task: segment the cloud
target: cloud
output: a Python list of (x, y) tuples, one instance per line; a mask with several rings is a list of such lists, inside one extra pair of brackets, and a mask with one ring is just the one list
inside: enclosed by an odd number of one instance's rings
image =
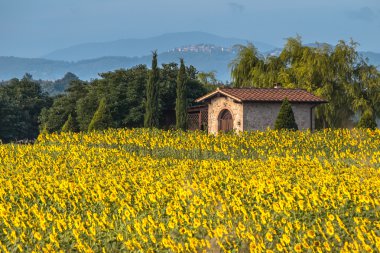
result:
[(245, 10), (245, 6), (237, 3), (235, 2), (229, 2), (228, 5), (229, 7), (232, 11), (241, 13), (242, 12)]
[(350, 19), (363, 21), (370, 22), (375, 21), (373, 20), (380, 16), (380, 12), (379, 11), (375, 11), (372, 9), (368, 7), (363, 7), (357, 10), (347, 12), (347, 15)]

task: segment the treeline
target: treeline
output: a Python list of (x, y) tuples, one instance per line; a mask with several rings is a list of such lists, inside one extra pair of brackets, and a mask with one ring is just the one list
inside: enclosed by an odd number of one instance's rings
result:
[[(170, 63), (157, 67), (157, 54), (154, 52), (151, 69), (142, 64), (129, 69), (123, 69), (99, 74), (99, 78), (88, 82), (82, 81), (72, 73), (68, 73), (61, 79), (54, 81), (33, 80), (31, 74), (26, 74), (21, 80), (15, 79), (0, 83), (0, 140), (6, 142), (25, 139), (32, 140), (36, 138), (40, 131), (54, 132), (67, 131), (87, 131), (112, 127), (116, 128), (127, 127), (186, 128), (186, 108), (197, 98), (216, 88), (215, 73), (201, 73), (193, 66), (185, 67), (183, 60), (180, 67), (177, 63)], [(280, 56), (263, 57), (252, 44), (238, 46), (239, 52), (237, 57), (231, 64), (232, 85), (236, 87), (272, 87), (279, 84), (286, 88), (303, 88), (329, 101), (330, 103), (316, 107), (316, 124), (318, 128), (328, 127), (332, 128), (354, 126), (350, 121), (354, 115), (361, 117), (359, 126), (376, 127), (375, 117), (380, 117), (380, 74), (376, 67), (368, 64), (356, 51), (357, 43), (341, 41), (333, 47), (325, 44), (317, 44), (314, 48), (302, 45), (301, 38), (289, 38)]]
[(49, 97), (47, 93), (42, 91), (40, 84), (32, 80), (30, 75), (26, 75), (21, 80), (13, 79), (7, 82), (7, 84), (0, 86), (0, 140), (7, 142), (9, 141), (27, 139), (34, 139), (38, 135), (39, 129), (39, 116), (42, 109), (50, 106), (53, 102), (53, 98)]
[[(154, 69), (149, 69), (144, 65), (139, 65), (129, 69), (123, 69), (99, 74), (100, 78), (87, 82), (79, 80), (75, 75), (69, 73), (62, 80), (57, 80), (60, 88), (66, 88), (64, 93), (53, 96), (49, 96), (47, 87), (52, 90), (54, 94), (60, 93), (52, 82), (44, 82), (33, 80), (31, 76), (27, 74), (21, 80), (13, 79), (0, 86), (0, 139), (5, 142), (27, 139), (35, 139), (41, 131), (53, 132), (70, 131), (86, 131), (113, 127), (118, 128), (144, 127), (144, 116), (146, 112), (148, 80), (155, 70), (158, 74), (154, 83), (157, 90), (157, 100), (153, 117), (157, 118), (157, 123), (154, 127), (167, 129), (176, 127), (176, 109), (177, 86), (180, 70), (178, 63), (168, 63)], [(197, 98), (214, 89), (216, 85), (204, 84), (198, 80), (198, 70), (192, 66), (183, 66), (184, 72), (181, 80), (185, 82), (185, 104), (190, 105)], [(69, 85), (65, 87), (67, 79), (70, 79)]]
[[(22, 79), (26, 79), (34, 82), (39, 84), (41, 87), (42, 91), (47, 93), (51, 96), (59, 95), (60, 94), (64, 93), (66, 89), (72, 81), (77, 80), (79, 80), (79, 77), (74, 74), (70, 72), (67, 72), (61, 79), (53, 80), (55, 81), (38, 79), (38, 80), (33, 79), (33, 77), (30, 73), (26, 73), (23, 77)], [(0, 81), (0, 86), (8, 85), (17, 80), (16, 78), (15, 78), (8, 81)]]
[(328, 127), (332, 128), (353, 126), (351, 120), (355, 116), (374, 124), (376, 117), (380, 117), (380, 73), (376, 67), (370, 64), (360, 56), (356, 49), (358, 43), (341, 41), (335, 46), (317, 43), (315, 47), (303, 46), (300, 37), (288, 39), (281, 53), (277, 56), (263, 57), (253, 45), (238, 46), (239, 53), (237, 57), (231, 64), (231, 74), (234, 87), (266, 87), (271, 88), (275, 85), (280, 85), (285, 88), (302, 88), (329, 101), (330, 103), (316, 107), (316, 124), (317, 128)]

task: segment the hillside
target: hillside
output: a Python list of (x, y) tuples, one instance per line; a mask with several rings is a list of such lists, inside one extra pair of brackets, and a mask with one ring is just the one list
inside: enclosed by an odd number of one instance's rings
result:
[[(208, 33), (198, 32), (183, 32), (179, 33), (170, 33), (159, 36), (143, 39), (125, 39), (114, 41), (98, 43), (89, 43), (76, 45), (64, 49), (60, 49), (43, 56), (42, 58), (54, 60), (77, 61), (88, 59), (91, 59), (109, 56), (138, 57), (148, 55), (150, 54), (152, 50), (158, 50), (158, 52), (165, 52), (177, 47), (186, 45), (209, 44), (217, 45), (223, 47), (231, 47), (236, 44), (246, 44), (247, 40), (235, 38), (226, 38)], [(262, 52), (274, 49), (275, 46), (265, 43), (257, 41), (253, 41), (254, 45)]]
[(380, 53), (368, 52), (363, 52), (361, 53), (364, 58), (368, 58), (369, 63), (378, 67), (379, 70), (380, 66)]
[[(122, 68), (129, 68), (139, 64), (145, 64), (150, 66), (151, 59), (151, 55), (147, 55), (142, 57), (103, 57), (94, 59), (71, 62), (58, 60), (36, 59), (9, 57), (0, 57), (0, 80), (7, 80), (15, 77), (20, 78), (27, 72), (32, 74), (35, 79), (54, 80), (61, 78), (65, 73), (70, 72), (75, 73), (80, 79), (87, 80), (97, 78), (99, 73), (110, 71)], [(197, 45), (196, 49), (188, 50), (190, 47), (181, 47), (159, 54), (158, 58), (159, 64), (171, 62), (179, 62), (179, 58), (184, 58), (186, 64), (195, 66), (198, 70), (207, 72), (212, 71), (216, 71), (217, 79), (224, 82), (230, 79), (230, 71), (227, 65), (236, 57), (236, 52), (228, 48), (206, 45)], [(372, 52), (361, 52), (362, 55), (368, 59), (370, 63), (376, 66), (380, 66), (380, 54)], [(271, 54), (276, 56), (282, 49), (274, 49), (263, 54), (266, 55)], [(203, 50), (198, 49), (203, 48)]]
[[(27, 72), (33, 75), (34, 79), (53, 80), (61, 78), (65, 73), (70, 72), (74, 73), (80, 78), (84, 80), (89, 80), (97, 77), (99, 73), (110, 71), (121, 68), (129, 68), (139, 64), (145, 64), (149, 66), (151, 62), (151, 55), (147, 55), (142, 57), (104, 57), (88, 60), (84, 60), (76, 62), (71, 62), (56, 60), (34, 59), (11, 57), (0, 57), (0, 80), (7, 80), (15, 77), (20, 78)], [(234, 51), (224, 51), (218, 49), (210, 52), (195, 52), (191, 51), (187, 52), (175, 51), (161, 53), (158, 57), (159, 63), (179, 62), (179, 58), (184, 58), (186, 65), (192, 65), (201, 71), (217, 71), (217, 78), (223, 81), (229, 80), (229, 74), (228, 65), (235, 56)]]

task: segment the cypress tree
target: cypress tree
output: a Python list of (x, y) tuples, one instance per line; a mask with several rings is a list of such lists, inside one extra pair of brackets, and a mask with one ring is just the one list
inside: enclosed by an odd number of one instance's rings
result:
[(159, 90), (159, 71), (157, 65), (157, 51), (153, 52), (152, 64), (152, 68), (150, 73), (148, 82), (146, 90), (146, 100), (144, 120), (144, 127), (151, 128), (160, 126), (159, 125), (159, 105), (158, 100), (159, 94), (158, 96)]
[(275, 122), (275, 129), (278, 130), (283, 129), (294, 130), (298, 130), (298, 127), (295, 120), (293, 111), (291, 105), (287, 99), (285, 97), (285, 99), (282, 104), (277, 118)]
[(64, 124), (61, 130), (61, 132), (77, 132), (78, 130), (78, 128), (74, 118), (73, 118), (71, 114), (68, 117), (68, 118)]
[(100, 102), (96, 112), (95, 112), (93, 117), (89, 125), (88, 130), (89, 131), (100, 130), (104, 130), (110, 127), (111, 127), (112, 123), (113, 122), (112, 117), (106, 104), (106, 100), (104, 97)]
[(180, 61), (180, 67), (177, 78), (176, 97), (176, 104), (175, 108), (176, 114), (176, 128), (179, 129), (185, 130), (187, 127), (187, 92), (186, 81), (187, 83), (186, 71), (183, 58)]
[(368, 128), (374, 130), (377, 126), (377, 124), (375, 118), (371, 112), (367, 111), (365, 111), (362, 115), (358, 123), (357, 127), (360, 128)]
[(44, 124), (40, 132), (40, 135), (48, 135), (49, 133), (49, 132), (47, 128), (46, 124)]

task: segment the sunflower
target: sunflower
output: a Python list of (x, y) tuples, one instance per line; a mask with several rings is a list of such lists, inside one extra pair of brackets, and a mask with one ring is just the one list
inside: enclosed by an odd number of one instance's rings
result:
[(297, 243), (294, 247), (295, 252), (302, 252), (302, 247), (300, 243)]
[(35, 232), (34, 234), (34, 238), (38, 240), (39, 242), (42, 238), (42, 236), (39, 232)]
[(335, 233), (334, 228), (333, 226), (328, 226), (326, 229), (327, 234), (331, 236), (334, 235), (334, 231)]
[(314, 231), (312, 230), (308, 230), (307, 232), (307, 236), (310, 238), (315, 238), (316, 235)]
[(274, 241), (273, 240), (273, 235), (269, 232), (267, 232), (265, 238), (270, 242)]

